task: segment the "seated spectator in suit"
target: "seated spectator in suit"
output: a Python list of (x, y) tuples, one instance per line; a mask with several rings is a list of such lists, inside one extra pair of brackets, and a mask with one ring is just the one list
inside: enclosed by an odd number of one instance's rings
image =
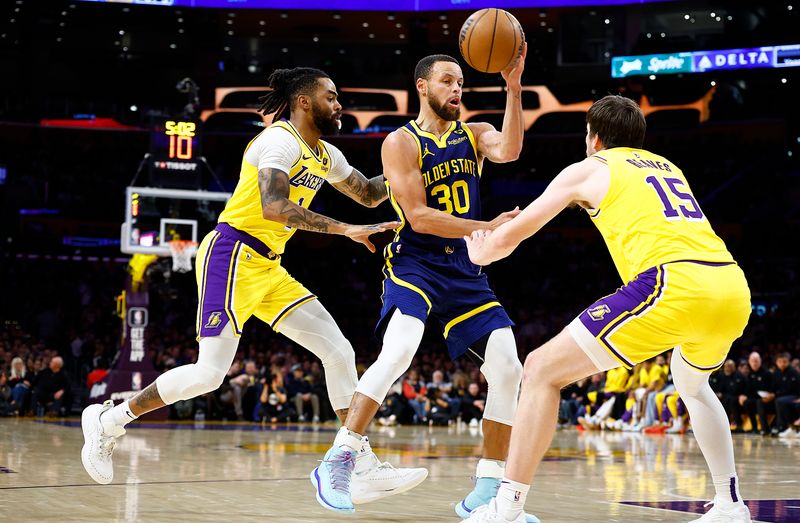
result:
[(64, 415), (69, 409), (69, 403), (70, 381), (63, 370), (63, 358), (56, 356), (50, 360), (49, 367), (43, 370), (37, 374), (33, 387), (33, 394), (37, 410), (37, 415), (49, 414)]

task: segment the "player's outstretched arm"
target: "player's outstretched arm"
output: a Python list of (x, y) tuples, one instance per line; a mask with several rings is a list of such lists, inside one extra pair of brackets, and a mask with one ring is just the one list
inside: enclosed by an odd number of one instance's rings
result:
[(590, 177), (602, 164), (593, 160), (584, 160), (566, 168), (552, 181), (541, 195), (524, 209), (516, 218), (500, 226), (495, 231), (476, 231), (465, 238), (470, 259), (473, 263), (484, 266), (510, 255), (522, 241), (533, 235), (565, 208), (575, 201), (589, 207), (598, 206), (608, 189), (608, 179), (601, 176)]
[(507, 99), (503, 122), (502, 131), (497, 131), (490, 123), (478, 122), (468, 124), (476, 138), (479, 155), (496, 163), (507, 163), (518, 159), (522, 149), (524, 133), (524, 119), (521, 98), (521, 77), (527, 52), (527, 43), (524, 43), (521, 55), (516, 61), (501, 73), (507, 84)]
[(381, 175), (368, 179), (356, 168), (352, 168), (351, 174), (346, 179), (332, 184), (334, 188), (356, 201), (367, 207), (375, 207), (384, 201), (388, 196), (385, 180), (383, 175)]
[(289, 179), (287, 174), (279, 169), (271, 168), (264, 168), (259, 171), (258, 176), (259, 189), (261, 194), (262, 216), (266, 219), (296, 228), (311, 231), (344, 235), (357, 242), (366, 246), (371, 252), (375, 252), (375, 248), (369, 239), (370, 234), (396, 228), (400, 224), (396, 222), (390, 222), (371, 225), (354, 225), (341, 222), (307, 209), (289, 200)]
[(390, 185), (394, 197), (414, 231), (446, 238), (460, 238), (478, 229), (493, 229), (517, 215), (521, 211), (517, 209), (502, 214), (490, 222), (460, 218), (427, 205), (425, 189), (418, 161), (418, 149), (412, 138), (399, 129), (388, 136), (382, 145), (382, 158), (384, 174)]

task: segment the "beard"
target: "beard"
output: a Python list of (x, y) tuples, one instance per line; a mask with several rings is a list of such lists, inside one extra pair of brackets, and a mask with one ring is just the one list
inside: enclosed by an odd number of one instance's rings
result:
[(315, 104), (312, 107), (312, 116), (314, 124), (320, 131), (322, 135), (329, 136), (338, 134), (340, 127), (338, 119), (339, 113), (327, 112), (321, 107)]
[(446, 121), (457, 121), (460, 117), (460, 106), (454, 108), (445, 102), (443, 103), (429, 97), (428, 100), (429, 105), (436, 115)]

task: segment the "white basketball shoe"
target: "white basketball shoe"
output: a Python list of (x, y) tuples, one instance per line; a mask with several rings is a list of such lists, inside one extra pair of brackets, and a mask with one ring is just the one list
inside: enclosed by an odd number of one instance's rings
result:
[(748, 507), (742, 503), (721, 503), (715, 497), (715, 499), (704, 506), (714, 504), (712, 508), (700, 518), (691, 521), (690, 523), (752, 523), (751, 516)]
[(81, 420), (81, 424), (85, 441), (81, 453), (82, 463), (86, 471), (96, 483), (105, 484), (111, 483), (113, 479), (113, 470), (112, 455), (117, 439), (126, 433), (124, 427), (116, 426), (109, 433), (105, 433), (100, 418), (101, 414), (114, 407), (113, 400), (108, 400), (102, 404), (93, 404), (84, 409)]
[(372, 502), (387, 497), (405, 492), (415, 487), (425, 480), (428, 475), (428, 470), (424, 468), (396, 468), (387, 462), (381, 462), (371, 449), (368, 438), (364, 437), (363, 445), (356, 458), (356, 463), (351, 482), (351, 494), (353, 504), (362, 504)]
[(525, 513), (520, 513), (514, 520), (508, 520), (498, 512), (496, 498), (492, 498), (488, 504), (478, 507), (472, 511), (467, 519), (464, 519), (462, 523), (526, 523)]

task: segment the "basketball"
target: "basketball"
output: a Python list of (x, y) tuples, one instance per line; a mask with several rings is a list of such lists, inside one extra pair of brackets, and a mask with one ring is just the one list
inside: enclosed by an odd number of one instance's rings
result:
[(509, 66), (519, 55), (525, 40), (524, 33), (520, 24), (516, 18), (505, 10), (493, 8), (486, 8), (475, 12), (463, 23), (459, 36), (459, 46), (461, 54), (469, 65), (476, 70), (488, 73), (497, 73)]

